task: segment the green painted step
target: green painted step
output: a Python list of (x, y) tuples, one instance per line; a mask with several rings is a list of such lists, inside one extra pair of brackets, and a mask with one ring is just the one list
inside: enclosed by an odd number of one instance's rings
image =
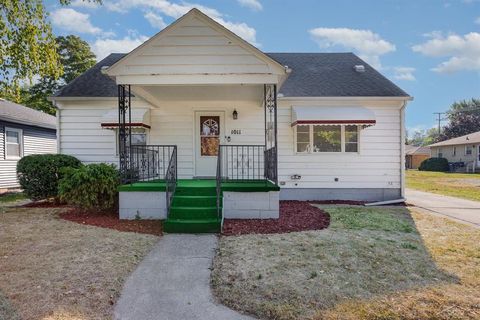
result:
[(217, 210), (216, 206), (214, 207), (170, 207), (169, 219), (183, 219), (192, 220), (213, 219), (217, 218)]
[(216, 207), (217, 203), (217, 199), (216, 195), (214, 196), (201, 196), (193, 195), (195, 196), (178, 195), (177, 192), (174, 196), (172, 206), (175, 207)]
[(174, 219), (168, 218), (164, 223), (164, 231), (168, 233), (216, 233), (220, 232), (221, 226), (221, 219), (206, 219), (200, 220), (178, 219)]
[(175, 191), (175, 196), (216, 196), (216, 187), (177, 187)]

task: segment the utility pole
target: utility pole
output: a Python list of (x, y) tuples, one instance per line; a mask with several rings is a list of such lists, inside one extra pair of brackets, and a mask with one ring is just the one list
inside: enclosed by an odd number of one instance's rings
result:
[(447, 112), (434, 112), (436, 113), (433, 113), (437, 115), (438, 127), (438, 136), (440, 136), (441, 130), (441, 122), (443, 119), (442, 120), (442, 115), (446, 113)]

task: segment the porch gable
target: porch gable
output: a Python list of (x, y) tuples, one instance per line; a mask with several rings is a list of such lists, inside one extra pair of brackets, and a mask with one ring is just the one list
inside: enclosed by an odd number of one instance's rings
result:
[(221, 84), (249, 84), (280, 83), (287, 77), (286, 68), (197, 9), (193, 9), (104, 71), (104, 73), (115, 79), (117, 84), (146, 85)]

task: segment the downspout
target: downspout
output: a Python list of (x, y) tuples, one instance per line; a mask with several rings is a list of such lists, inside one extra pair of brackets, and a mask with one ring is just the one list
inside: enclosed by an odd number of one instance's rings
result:
[(405, 198), (405, 137), (405, 109), (407, 104), (407, 100), (404, 100), (403, 103), (402, 107), (400, 109), (401, 134), (400, 145), (400, 174), (401, 194), (401, 198)]

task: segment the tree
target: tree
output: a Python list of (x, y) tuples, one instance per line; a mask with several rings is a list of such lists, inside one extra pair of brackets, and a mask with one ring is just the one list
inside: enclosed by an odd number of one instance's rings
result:
[(417, 130), (413, 132), (413, 134), (408, 135), (406, 143), (410, 145), (419, 146), (426, 146), (434, 143), (438, 141), (438, 132), (436, 128), (431, 128), (427, 130)]
[(480, 99), (476, 99), (472, 98), (471, 100), (463, 100), (452, 104), (447, 114), (449, 122), (443, 129), (440, 138), (441, 141), (446, 140), (476, 132), (480, 130)]
[(94, 65), (96, 61), (96, 56), (92, 53), (89, 44), (77, 36), (71, 35), (56, 37), (56, 42), (61, 64), (63, 68), (63, 74), (57, 79), (47, 76), (42, 78), (35, 84), (29, 88), (27, 96), (22, 102), (28, 106), (50, 114), (55, 114), (55, 109), (47, 98), (52, 95), (63, 86), (67, 84)]
[[(41, 0), (0, 0), (0, 95), (7, 96), (19, 103), (22, 83), (31, 82), (34, 77), (48, 77), (56, 79), (62, 74), (62, 68), (50, 24), (47, 20), (47, 14)], [(59, 0), (60, 4), (65, 5), (69, 4), (71, 0)], [(91, 1), (101, 2), (100, 0)]]

